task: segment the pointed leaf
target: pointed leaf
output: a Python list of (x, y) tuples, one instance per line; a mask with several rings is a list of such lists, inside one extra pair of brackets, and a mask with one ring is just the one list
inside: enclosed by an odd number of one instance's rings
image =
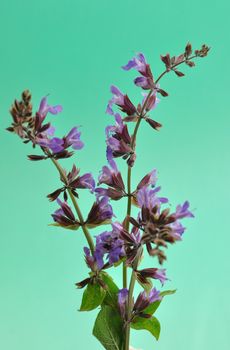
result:
[(103, 222), (94, 224), (95, 223), (86, 223), (86, 226), (90, 229), (91, 229), (95, 228), (99, 226), (111, 224), (112, 221), (109, 219), (108, 219), (104, 221)]
[(121, 318), (118, 312), (114, 311), (110, 306), (104, 305), (98, 315), (94, 325), (93, 334), (100, 342), (106, 350), (120, 350), (122, 347), (123, 334), (122, 323)]
[(75, 231), (79, 229), (80, 225), (79, 224), (71, 225), (67, 226), (61, 225), (58, 223), (53, 223), (49, 224), (49, 226), (53, 226), (60, 227), (65, 228), (63, 229), (73, 230)]
[(158, 341), (160, 334), (160, 329), (161, 329), (159, 321), (155, 317), (147, 318), (136, 317), (132, 323), (131, 324), (131, 328), (138, 330), (145, 330), (149, 331)]
[(106, 291), (106, 295), (103, 301), (103, 304), (105, 304), (115, 308), (116, 310), (117, 306), (117, 302), (119, 289), (115, 283), (114, 282), (111, 276), (109, 276), (106, 272), (102, 272), (101, 275), (100, 274), (102, 280), (103, 280), (107, 287)]
[(105, 297), (106, 293), (106, 292), (100, 285), (96, 284), (90, 284), (92, 283), (88, 284), (86, 289), (83, 294), (82, 303), (80, 309), (80, 311), (90, 311), (96, 308), (100, 305), (101, 305)]

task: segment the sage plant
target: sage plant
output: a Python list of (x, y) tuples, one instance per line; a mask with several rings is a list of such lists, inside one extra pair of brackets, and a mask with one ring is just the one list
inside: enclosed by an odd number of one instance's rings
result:
[[(134, 70), (138, 73), (133, 83), (142, 91), (141, 99), (137, 107), (128, 96), (115, 86), (111, 86), (112, 96), (108, 103), (106, 111), (111, 117), (110, 125), (106, 127), (106, 152), (108, 164), (103, 166), (96, 183), (91, 173), (81, 174), (78, 164), (66, 171), (59, 162), (74, 156), (74, 151), (79, 152), (84, 146), (79, 129), (75, 126), (63, 137), (56, 136), (54, 128), (48, 120), (48, 114), (58, 115), (62, 110), (62, 106), (49, 106), (47, 97), (43, 97), (37, 110), (33, 111), (31, 101), (31, 95), (28, 90), (24, 91), (20, 101), (15, 100), (10, 111), (13, 121), (7, 130), (18, 135), (25, 144), (30, 143), (37, 152), (27, 156), (30, 161), (39, 161), (50, 160), (56, 168), (60, 176), (60, 186), (47, 196), (50, 201), (56, 201), (57, 209), (52, 215), (54, 226), (70, 230), (82, 230), (86, 240), (86, 245), (83, 249), (85, 262), (89, 270), (89, 274), (75, 284), (77, 288), (84, 289), (80, 311), (88, 311), (99, 308), (99, 312), (92, 332), (106, 350), (130, 350), (130, 329), (147, 330), (158, 340), (160, 333), (160, 324), (155, 316), (155, 312), (162, 302), (165, 296), (176, 292), (171, 290), (159, 290), (168, 280), (166, 270), (161, 267), (166, 259), (166, 247), (181, 240), (186, 229), (182, 223), (186, 218), (194, 218), (187, 200), (172, 211), (168, 204), (168, 199), (160, 195), (161, 188), (157, 183), (157, 170), (154, 169), (142, 177), (135, 189), (132, 185), (132, 176), (136, 158), (136, 150), (137, 136), (141, 123), (146, 123), (156, 132), (163, 126), (151, 116), (160, 100), (158, 96), (167, 98), (168, 94), (159, 84), (160, 80), (170, 72), (175, 73), (179, 78), (185, 75), (179, 68), (184, 64), (192, 68), (195, 64), (194, 59), (206, 57), (210, 48), (204, 45), (198, 50), (193, 51), (190, 42), (179, 56), (160, 56), (165, 68), (156, 80), (144, 55), (140, 53), (122, 67), (124, 71)], [(83, 217), (80, 207), (81, 190), (89, 190), (92, 194), (92, 202), (89, 206), (87, 217)], [(127, 201), (127, 211), (118, 219), (113, 212), (113, 201)], [(118, 286), (109, 274), (109, 269), (122, 267), (123, 285)], [(127, 175), (120, 173), (117, 161), (119, 157), (127, 162)], [(106, 230), (97, 235), (95, 241), (91, 233), (94, 228), (106, 225)], [(144, 252), (153, 258), (151, 266), (144, 266)], [(137, 283), (141, 286), (142, 290), (134, 299), (134, 289)], [(136, 211), (131, 210), (136, 207)]]

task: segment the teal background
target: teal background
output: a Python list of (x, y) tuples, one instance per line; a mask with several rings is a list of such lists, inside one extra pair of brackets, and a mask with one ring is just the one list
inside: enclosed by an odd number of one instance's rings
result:
[[(119, 68), (138, 51), (144, 52), (156, 77), (161, 73), (163, 66), (159, 59), (159, 54), (181, 52), (188, 40), (198, 49), (204, 42), (212, 47), (209, 57), (198, 61), (195, 69), (185, 68), (186, 77), (180, 79), (170, 74), (162, 80), (161, 87), (170, 92), (170, 97), (161, 101), (154, 113), (156, 120), (163, 123), (164, 127), (158, 134), (143, 123), (138, 137), (137, 160), (134, 172), (134, 183), (153, 168), (157, 168), (163, 195), (168, 196), (173, 206), (189, 198), (197, 219), (186, 222), (188, 229), (182, 242), (170, 248), (166, 265), (171, 282), (167, 283), (166, 288), (178, 288), (177, 294), (166, 299), (157, 314), (162, 326), (162, 334), (159, 342), (154, 341), (150, 335), (142, 331), (133, 333), (131, 345), (144, 350), (178, 350), (229, 349), (230, 314), (229, 297), (230, 291), (229, 268), (229, 177), (230, 173), (229, 144), (229, 22), (229, 1), (166, 1), (159, 2), (147, 0), (143, 2), (134, 0), (64, 1), (45, 0), (33, 1), (0, 0), (0, 67), (1, 85), (0, 89), (1, 194), (0, 277), (0, 348), (6, 350), (43, 350), (101, 349), (100, 344), (90, 335), (96, 312), (80, 314), (78, 310), (82, 292), (75, 289), (74, 283), (86, 277), (87, 270), (83, 264), (82, 248), (85, 243), (83, 235), (79, 232), (70, 232), (49, 227), (51, 213), (56, 206), (48, 202), (45, 196), (59, 185), (57, 173), (50, 162), (32, 163), (26, 160), (26, 154), (32, 153), (30, 147), (22, 144), (20, 140), (4, 131), (10, 122), (8, 110), (14, 98), (19, 97), (22, 90), (28, 88), (32, 91), (34, 107), (38, 106), (41, 97), (50, 92), (50, 103), (62, 103), (64, 110), (60, 116), (51, 117), (60, 136), (74, 125), (82, 125), (82, 138), (87, 146), (73, 158), (83, 172), (91, 170), (95, 175), (105, 162), (104, 127), (113, 121), (105, 112), (107, 101), (110, 97), (109, 86), (115, 83), (135, 101), (139, 100), (141, 91), (132, 84), (135, 73), (126, 73)], [(84, 192), (80, 204), (85, 215), (92, 198)], [(122, 216), (124, 204), (115, 207), (118, 218)], [(117, 269), (114, 274), (119, 284), (121, 270)], [(154, 261), (147, 258), (147, 266), (154, 266)], [(72, 159), (62, 163), (70, 167)], [(126, 164), (119, 162), (124, 171)]]

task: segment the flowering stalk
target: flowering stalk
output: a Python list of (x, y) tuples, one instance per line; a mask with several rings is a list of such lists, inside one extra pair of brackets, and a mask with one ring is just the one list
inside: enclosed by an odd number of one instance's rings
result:
[[(77, 214), (83, 231), (86, 239), (90, 248), (92, 255), (94, 252), (94, 243), (92, 238), (86, 225), (85, 224), (80, 208), (76, 200), (76, 199), (69, 188), (67, 190), (75, 209)], [(65, 173), (63, 169), (60, 165), (56, 159), (51, 158), (52, 161), (55, 166), (59, 172), (60, 175), (66, 184), (67, 183), (67, 179)]]
[[(155, 88), (149, 90), (149, 92), (140, 112), (139, 117), (134, 130), (131, 147), (133, 148), (136, 143), (137, 134), (142, 120), (144, 116), (145, 108)], [(141, 253), (136, 260), (133, 269), (130, 282), (128, 300), (128, 317), (130, 317), (131, 306), (134, 288), (135, 287), (136, 277), (135, 270), (139, 264), (139, 260), (141, 257)], [(131, 214), (131, 183), (132, 167), (128, 166), (127, 181), (128, 192), (127, 215), (127, 219)], [(125, 346), (124, 350), (129, 350), (130, 327), (130, 323), (127, 323), (126, 328), (125, 342)], [(125, 262), (123, 264), (123, 288), (127, 288), (127, 268)], [(157, 84), (165, 74), (170, 71), (166, 68), (160, 75), (156, 80), (155, 84)], [(172, 65), (172, 70), (181, 64), (185, 63), (186, 59), (185, 59), (180, 62)], [(129, 220), (126, 220), (126, 230), (129, 231)], [(196, 55), (188, 58), (187, 61), (191, 61), (193, 59), (197, 57)]]
[[(80, 176), (80, 169), (74, 164), (68, 173), (60, 164), (58, 160), (72, 157), (75, 151), (81, 150), (84, 145), (80, 138), (81, 134), (77, 127), (73, 127), (63, 138), (54, 136), (55, 129), (46, 119), (48, 113), (55, 115), (62, 111), (62, 106), (49, 106), (46, 96), (42, 99), (38, 110), (34, 116), (32, 112), (31, 95), (27, 90), (23, 92), (21, 101), (15, 101), (10, 111), (13, 121), (7, 130), (18, 135), (26, 143), (31, 143), (33, 147), (41, 150), (43, 154), (34, 154), (27, 156), (32, 162), (50, 159), (58, 170), (62, 185), (47, 196), (51, 202), (56, 200), (59, 207), (52, 215), (54, 226), (76, 231), (81, 227), (89, 245), (84, 248), (85, 263), (89, 269), (88, 276), (76, 284), (76, 288), (84, 288), (80, 311), (89, 311), (101, 307), (93, 331), (94, 336), (99, 340), (106, 350), (130, 350), (130, 328), (137, 330), (146, 329), (158, 340), (160, 333), (160, 324), (154, 314), (165, 296), (176, 291), (159, 291), (153, 285), (157, 280), (163, 285), (168, 279), (166, 270), (151, 266), (143, 268), (139, 266), (142, 262), (144, 249), (162, 265), (166, 259), (165, 248), (181, 240), (185, 229), (181, 222), (184, 219), (193, 217), (188, 200), (171, 212), (171, 207), (164, 207), (168, 202), (167, 198), (159, 196), (160, 187), (156, 185), (158, 172), (154, 169), (143, 177), (134, 190), (132, 186), (132, 171), (136, 158), (136, 139), (142, 119), (155, 130), (159, 130), (162, 125), (150, 117), (150, 113), (159, 103), (158, 95), (165, 97), (169, 94), (159, 86), (159, 82), (166, 73), (173, 71), (179, 78), (185, 74), (177, 69), (183, 63), (194, 68), (194, 58), (207, 56), (209, 49), (205, 44), (193, 53), (191, 44), (187, 44), (185, 50), (181, 55), (172, 57), (168, 54), (160, 57), (166, 68), (155, 81), (150, 67), (143, 54), (139, 54), (131, 60), (122, 68), (126, 70), (135, 69), (141, 75), (134, 79), (135, 85), (146, 91), (142, 102), (135, 106), (127, 95), (122, 93), (115, 85), (111, 87), (112, 96), (107, 107), (107, 113), (114, 117), (114, 124), (106, 127), (107, 158), (108, 165), (103, 166), (98, 179), (98, 187), (96, 187), (94, 179), (90, 172)], [(87, 189), (96, 197), (85, 220), (78, 204), (81, 189)], [(121, 200), (127, 196), (127, 208), (124, 222), (112, 221), (114, 216), (111, 202)], [(117, 266), (123, 263), (123, 288), (120, 290), (106, 270)], [(127, 161), (127, 186), (125, 186), (122, 175), (116, 163), (115, 158), (122, 158)], [(97, 234), (95, 244), (89, 230), (104, 225), (111, 225), (111, 228)], [(136, 281), (140, 284), (143, 290), (134, 301), (133, 297)], [(132, 204), (138, 208), (138, 214), (135, 218), (132, 213)], [(134, 121), (135, 127), (131, 136), (128, 125)], [(131, 276), (128, 290), (127, 271), (131, 267)], [(114, 110), (114, 106), (124, 113), (123, 117)]]

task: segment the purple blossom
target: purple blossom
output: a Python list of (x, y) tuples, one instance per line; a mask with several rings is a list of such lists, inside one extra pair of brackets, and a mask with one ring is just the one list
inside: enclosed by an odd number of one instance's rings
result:
[(72, 146), (73, 149), (78, 150), (82, 149), (84, 145), (82, 141), (80, 140), (81, 132), (78, 131), (77, 127), (73, 127), (70, 131), (65, 137), (61, 138), (56, 137), (52, 138), (47, 138), (48, 134), (43, 133), (40, 137), (37, 137), (36, 143), (43, 147), (49, 148), (53, 153), (54, 154), (56, 154), (64, 151), (68, 153), (66, 149)]
[(123, 228), (123, 227), (120, 223), (118, 227), (119, 231), (119, 236), (123, 241), (124, 248), (126, 257), (126, 265), (128, 266), (132, 266), (133, 262), (135, 261), (136, 257), (139, 253), (139, 250), (141, 246), (141, 234), (139, 228), (133, 226), (131, 232), (129, 232)]
[(63, 109), (61, 105), (52, 106), (47, 103), (47, 96), (46, 96), (44, 97), (43, 97), (40, 103), (39, 109), (38, 112), (42, 117), (44, 119), (48, 113), (55, 114), (57, 114), (63, 111), (61, 110)]
[(38, 112), (36, 113), (34, 126), (33, 135), (32, 141), (34, 145), (38, 144), (42, 147), (50, 148), (52, 151), (59, 152), (63, 150), (63, 140), (62, 140), (58, 138), (49, 139), (49, 137), (54, 135), (55, 128), (49, 123), (45, 124), (43, 124), (44, 121), (48, 112), (52, 114), (57, 114), (62, 111), (62, 107), (60, 105), (54, 106), (52, 106), (48, 105), (47, 101), (47, 97), (43, 97), (45, 98), (42, 98)]
[(145, 187), (152, 186), (150, 187), (154, 187), (156, 185), (157, 179), (157, 171), (158, 170), (154, 169), (153, 170), (142, 178), (142, 179), (139, 183), (137, 187), (137, 191)]
[(135, 85), (136, 85), (144, 89), (144, 90), (151, 89), (153, 85), (152, 81), (153, 80), (147, 77), (136, 77), (134, 81)]
[(95, 282), (98, 283), (104, 288), (105, 286), (104, 282), (100, 279), (95, 276), (98, 276), (98, 272), (103, 268), (104, 264), (97, 260), (95, 253), (91, 254), (90, 250), (88, 247), (84, 247), (85, 258), (85, 262), (92, 272), (89, 277), (75, 284), (78, 288), (83, 288), (90, 283), (94, 284)]
[(128, 293), (129, 293), (128, 289), (124, 288), (120, 290), (119, 289), (118, 296), (118, 304), (120, 312), (121, 315), (124, 320), (126, 317), (126, 311), (128, 299)]
[(92, 192), (94, 192), (95, 188), (95, 181), (91, 173), (87, 173), (77, 178), (77, 184), (76, 188), (87, 189), (87, 188)]
[(111, 185), (113, 182), (113, 177), (117, 175), (118, 173), (117, 165), (112, 156), (112, 150), (108, 148), (106, 153), (107, 155), (108, 164), (109, 162), (110, 167), (106, 166), (103, 166), (101, 173), (98, 179), (99, 180), (99, 184), (104, 184)]
[(80, 139), (81, 134), (76, 127), (72, 128), (69, 133), (65, 137), (61, 138), (56, 137), (50, 138), (48, 137), (53, 136), (55, 130), (53, 126), (52, 127), (49, 123), (44, 125), (43, 126), (43, 122), (48, 112), (53, 113), (51, 114), (56, 114), (62, 111), (62, 107), (58, 105), (56, 106), (51, 106), (47, 104), (47, 97), (44, 97), (41, 101), (40, 105), (39, 110), (36, 115), (35, 124), (35, 136), (33, 140), (34, 144), (38, 144), (42, 147), (50, 149), (54, 154), (63, 153), (63, 158), (66, 158), (72, 155), (72, 153), (67, 151), (67, 150), (71, 145), (74, 150), (79, 150), (83, 147), (83, 143)]
[(111, 91), (113, 95), (112, 99), (110, 99), (107, 107), (106, 112), (107, 113), (111, 115), (115, 115), (114, 114), (112, 107), (115, 104), (119, 106), (124, 104), (124, 96), (118, 88), (114, 86), (111, 86), (110, 91)]
[(84, 247), (85, 259), (86, 262), (88, 267), (94, 272), (100, 270), (104, 265), (103, 261), (98, 261), (97, 258), (96, 254), (91, 255), (90, 249), (88, 247)]
[(55, 137), (50, 139), (46, 138), (41, 138), (37, 139), (37, 144), (38, 144), (42, 147), (48, 148), (54, 153), (58, 153), (63, 151), (64, 149), (64, 143), (63, 139), (62, 139)]
[(179, 219), (187, 217), (191, 217), (193, 218), (194, 216), (192, 212), (188, 210), (190, 205), (188, 201), (185, 201), (183, 205), (179, 205), (177, 206), (175, 215), (177, 219)]
[(65, 149), (71, 146), (72, 146), (73, 149), (78, 150), (82, 149), (84, 145), (84, 143), (80, 140), (81, 132), (78, 131), (77, 127), (73, 127), (67, 135), (63, 138), (64, 142), (64, 147)]
[(139, 53), (139, 54), (128, 62), (127, 65), (123, 66), (122, 68), (125, 70), (135, 69), (136, 70), (142, 74), (146, 74), (146, 70), (147, 64), (145, 57), (142, 53)]
[(157, 187), (153, 189), (149, 189), (148, 187), (142, 187), (137, 193), (137, 201), (139, 206), (142, 207), (147, 208), (151, 210), (152, 209), (153, 209), (156, 205), (159, 209), (162, 203), (167, 203), (168, 201), (168, 199), (164, 197), (157, 197), (156, 193), (160, 191), (161, 187)]
[(155, 269), (155, 272), (153, 276), (154, 279), (158, 279), (161, 283), (162, 285), (169, 279), (166, 276), (166, 269)]
[(182, 238), (183, 233), (184, 233), (186, 228), (177, 220), (178, 221), (176, 221), (169, 225), (171, 229), (171, 234), (174, 240), (176, 241), (180, 241)]
[(112, 150), (108, 148), (107, 149), (107, 156), (108, 162), (110, 166), (104, 166), (99, 176), (99, 185), (104, 184), (108, 186), (108, 188), (97, 188), (95, 191), (98, 197), (105, 196), (107, 196), (114, 200), (118, 200), (122, 198), (122, 197), (126, 195), (124, 182), (123, 181), (121, 173), (118, 171), (117, 166), (113, 158), (112, 157)]
[[(156, 91), (149, 97), (147, 93), (143, 93), (144, 99), (143, 97), (142, 106), (145, 106), (145, 111), (149, 112), (150, 111), (156, 108), (160, 101), (161, 100), (157, 97), (156, 92)], [(146, 100), (148, 96), (148, 100), (146, 102)]]
[(127, 159), (128, 165), (132, 166), (134, 162), (136, 157), (132, 146), (132, 140), (130, 135), (129, 134), (128, 129), (126, 124), (124, 124), (122, 119), (120, 115), (116, 113), (115, 118), (115, 125), (111, 125), (106, 128), (106, 138), (107, 136), (106, 142), (109, 149), (112, 153), (113, 157), (123, 157), (123, 159)]
[(138, 296), (133, 308), (134, 312), (139, 313), (143, 312), (148, 306), (154, 302), (162, 299), (161, 295), (160, 297), (160, 292), (154, 288), (148, 293), (145, 291), (141, 292)]
[(113, 211), (111, 206), (109, 203), (109, 199), (108, 197), (104, 197), (100, 199), (97, 198), (96, 202), (93, 205), (88, 215), (88, 217), (86, 221), (88, 227), (93, 227), (98, 226), (104, 224), (110, 223), (111, 219), (113, 215)]
[(97, 258), (102, 260), (104, 256), (105, 255), (111, 265), (117, 262), (124, 256), (125, 256), (124, 243), (122, 239), (120, 239), (120, 231), (124, 228), (118, 223), (113, 223), (112, 226), (112, 231), (106, 231), (102, 233), (96, 237), (96, 250), (95, 250)]
[(121, 93), (121, 91), (115, 86), (111, 86), (111, 91), (113, 95), (112, 99), (110, 99), (108, 104), (107, 106), (106, 113), (107, 113), (111, 115), (115, 115), (114, 111), (113, 110), (113, 106), (114, 104), (118, 106), (124, 112), (128, 115), (132, 115), (136, 113), (136, 109), (132, 102), (130, 100), (128, 96)]
[[(175, 213), (170, 213), (170, 209), (168, 208), (162, 210), (161, 205), (168, 202), (166, 198), (156, 196), (160, 189), (160, 187), (156, 187), (152, 189), (148, 187), (151, 182), (151, 173), (146, 175), (141, 181), (139, 185), (139, 191), (137, 188), (134, 199), (137, 199), (137, 204), (141, 209), (138, 215), (137, 220), (131, 217), (130, 221), (137, 229), (141, 229), (143, 232), (141, 239), (142, 244), (146, 244), (147, 251), (152, 256), (157, 256), (160, 264), (162, 264), (166, 258), (165, 254), (161, 248), (162, 247), (167, 248), (167, 243), (174, 243), (180, 240), (185, 230), (180, 221), (181, 219), (194, 217), (189, 208), (189, 202), (186, 201), (183, 205), (178, 205)], [(155, 183), (154, 171), (153, 174), (152, 172), (154, 185)], [(164, 276), (160, 277), (160, 275), (157, 277), (164, 279)], [(145, 278), (146, 277), (140, 276), (140, 278)], [(155, 247), (152, 246), (154, 243)], [(148, 184), (148, 186), (144, 185)]]
[(64, 226), (66, 227), (76, 225), (74, 226), (79, 226), (79, 222), (76, 220), (74, 215), (71, 209), (67, 203), (68, 202), (63, 202), (59, 199), (57, 199), (57, 202), (60, 206), (60, 208), (56, 210), (52, 216), (55, 222), (57, 222), (59, 225)]
[(70, 172), (66, 173), (66, 177), (65, 179), (61, 178), (62, 183), (65, 185), (46, 196), (52, 201), (58, 198), (61, 193), (63, 193), (63, 195), (66, 202), (68, 198), (68, 191), (71, 190), (71, 192), (74, 196), (78, 198), (78, 194), (77, 189), (88, 189), (93, 193), (95, 189), (95, 182), (91, 173), (87, 173), (81, 176), (79, 176), (80, 169), (77, 169), (75, 165), (73, 165), (72, 169)]
[(126, 65), (122, 67), (125, 70), (127, 70), (134, 69), (136, 70), (143, 76), (135, 78), (134, 83), (145, 90), (154, 89), (155, 87), (152, 74), (151, 69), (144, 56), (141, 52), (138, 55), (131, 60)]
[(161, 282), (162, 286), (168, 278), (166, 276), (166, 269), (150, 268), (145, 268), (147, 269), (138, 270), (136, 271), (137, 277), (140, 282), (144, 284), (148, 284), (148, 278), (158, 279)]

